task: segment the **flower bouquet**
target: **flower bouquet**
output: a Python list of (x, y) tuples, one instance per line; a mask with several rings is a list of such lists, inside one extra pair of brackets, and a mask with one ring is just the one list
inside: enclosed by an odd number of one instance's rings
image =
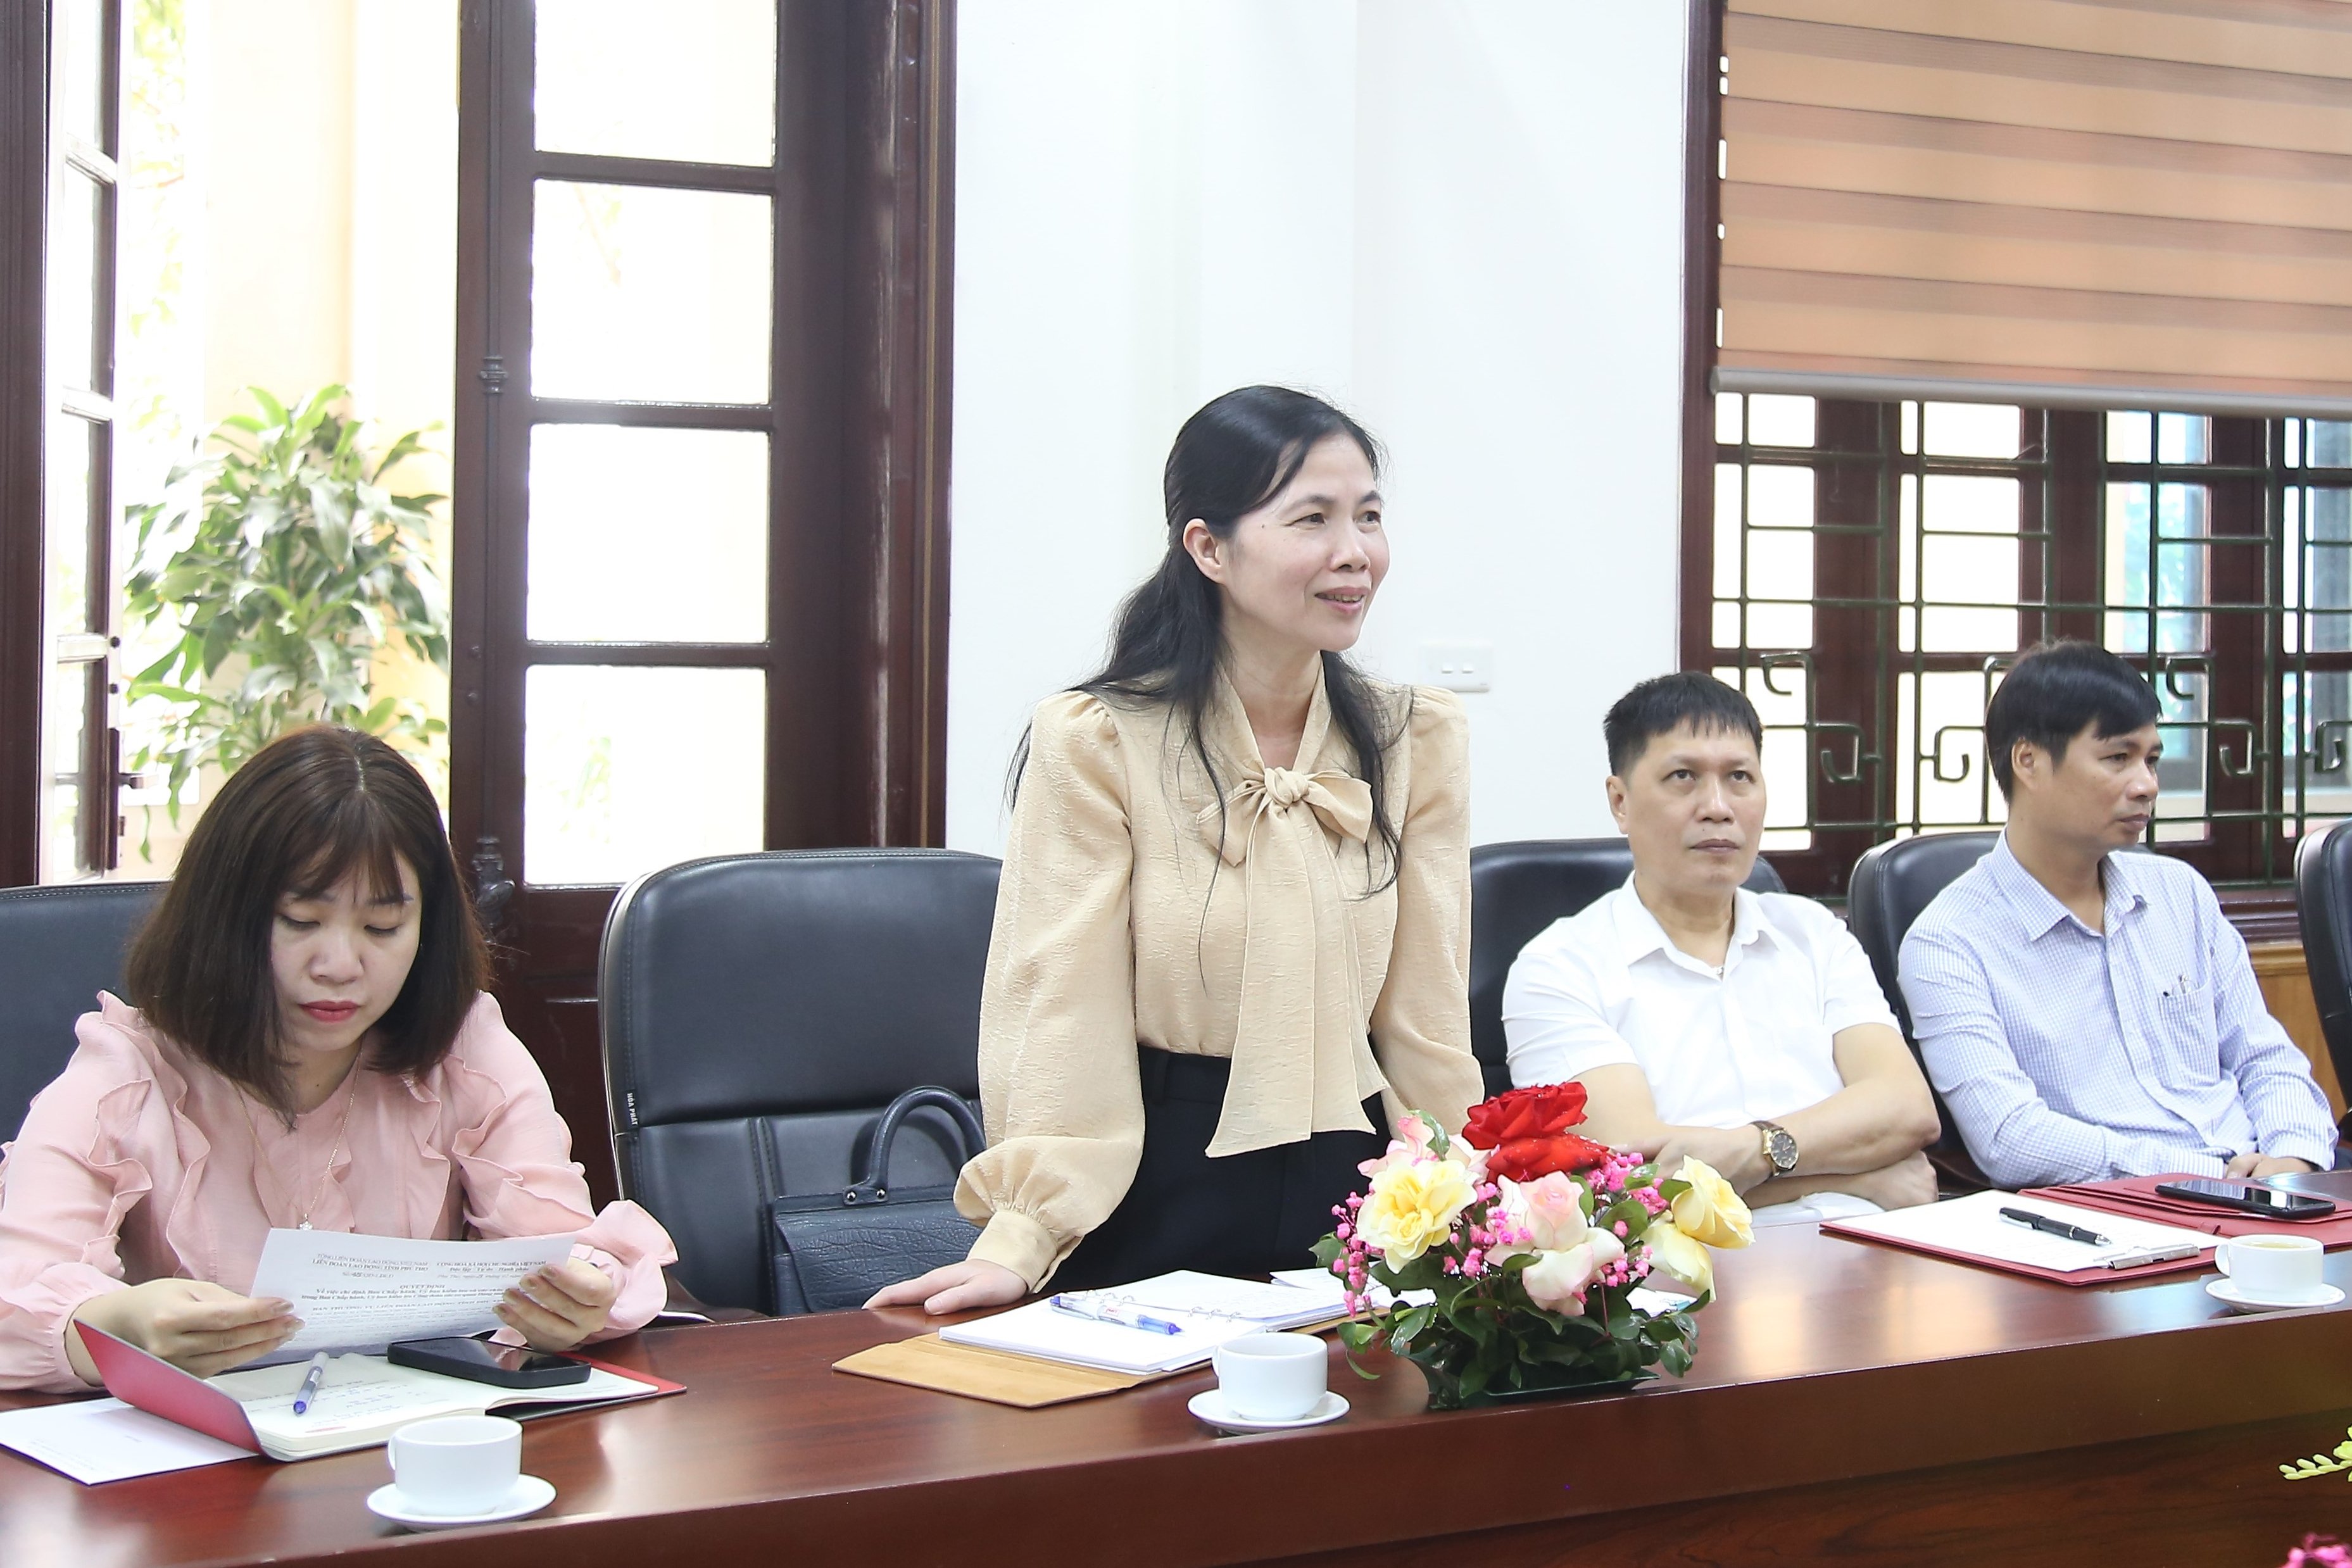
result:
[[(1523, 1396), (1623, 1385), (1653, 1375), (1654, 1365), (1682, 1376), (1695, 1356), (1695, 1313), (1713, 1298), (1711, 1248), (1743, 1248), (1751, 1239), (1749, 1212), (1730, 1184), (1705, 1163), (1687, 1157), (1668, 1176), (1638, 1153), (1618, 1151), (1568, 1131), (1584, 1119), (1585, 1088), (1572, 1083), (1517, 1090), (1475, 1106), (1459, 1139), (1449, 1140), (1423, 1113), (1409, 1113), (1385, 1156), (1362, 1165), (1370, 1187), (1332, 1210), (1338, 1222), (1315, 1256), (1345, 1283), (1350, 1319), (1339, 1332), (1350, 1352), (1379, 1343), (1422, 1366), (1433, 1408), (1459, 1408)], [(1696, 1293), (1694, 1301), (1632, 1300), (1634, 1289), (1654, 1274)]]

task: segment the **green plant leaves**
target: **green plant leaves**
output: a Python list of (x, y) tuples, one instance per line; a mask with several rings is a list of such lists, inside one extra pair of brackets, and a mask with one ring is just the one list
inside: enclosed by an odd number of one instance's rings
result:
[(332, 385), (308, 393), (290, 409), (262, 388), (247, 389), (260, 414), (234, 414), (216, 426), (205, 455), (173, 470), (161, 499), (135, 512), (137, 553), (125, 582), (129, 620), (177, 631), (177, 643), (128, 684), (131, 699), (169, 704), (174, 711), (133, 766), (167, 766), (173, 818), (181, 786), (207, 761), (231, 771), (283, 729), (317, 720), (351, 725), (415, 747), (446, 729), (411, 701), (370, 697), (371, 669), (379, 649), (395, 645), (445, 671), (449, 662), (446, 598), (429, 558), (430, 509), (439, 497), (390, 492), (381, 481), (386, 468), (424, 450), (419, 431), (404, 434), (371, 460), (363, 424), (337, 412), (345, 390)]

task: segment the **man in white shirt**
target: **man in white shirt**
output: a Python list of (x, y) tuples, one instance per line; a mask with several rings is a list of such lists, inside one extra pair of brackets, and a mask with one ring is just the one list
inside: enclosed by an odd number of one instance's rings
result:
[(1515, 1085), (1577, 1081), (1587, 1087), (1589, 1135), (1675, 1161), (1696, 1155), (1747, 1193), (1759, 1224), (1835, 1218), (1935, 1200), (1935, 1175), (1921, 1152), (1939, 1131), (1934, 1103), (1863, 953), (1840, 919), (1809, 898), (1747, 892), (1767, 812), (1759, 718), (1744, 695), (1706, 674), (1685, 672), (1637, 685), (1606, 716), (1609, 805), (1633, 853), (1633, 876), (1579, 915), (1556, 922), (1524, 947), (1507, 979), (1503, 1009)]

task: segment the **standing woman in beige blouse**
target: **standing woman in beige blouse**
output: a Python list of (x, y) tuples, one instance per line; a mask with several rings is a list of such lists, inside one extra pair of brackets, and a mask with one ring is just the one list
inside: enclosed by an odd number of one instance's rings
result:
[(957, 1204), (984, 1228), (969, 1259), (880, 1291), (868, 1305), (920, 1303), (936, 1313), (1009, 1301), (1052, 1281), (1072, 1290), (1117, 1284), (1181, 1267), (1236, 1275), (1310, 1264), (1310, 1249), (1402, 1111), (1417, 1107), (1454, 1130), (1481, 1092), (1467, 1021), (1466, 718), (1450, 694), (1372, 681), (1347, 661), (1390, 563), (1373, 440), (1354, 420), (1312, 395), (1259, 385), (1220, 396), (1186, 421), (1164, 470), (1169, 549), (1157, 572), (1122, 606), (1106, 669), (1036, 708), (1021, 766), (982, 998), (979, 1074), (991, 1146), (962, 1169)]

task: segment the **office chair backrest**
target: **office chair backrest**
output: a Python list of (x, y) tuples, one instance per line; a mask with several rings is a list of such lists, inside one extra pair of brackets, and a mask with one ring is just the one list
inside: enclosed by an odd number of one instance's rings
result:
[[(1469, 999), (1472, 1041), (1489, 1096), (1510, 1088), (1502, 1012), (1503, 992), (1510, 967), (1527, 943), (1558, 919), (1575, 915), (1628, 879), (1633, 867), (1630, 848), (1622, 838), (1509, 841), (1473, 847), (1470, 856), (1473, 895)], [(1777, 873), (1760, 854), (1745, 885), (1758, 893), (1786, 891)]]
[[(1937, 894), (1990, 852), (2000, 835), (1998, 830), (1916, 835), (1876, 845), (1859, 859), (1849, 881), (1848, 923), (1871, 964), (1906, 1038), (1926, 1071), (1899, 979), (1899, 952), (1905, 934)], [(1941, 1099), (1934, 1095), (1942, 1131), (1927, 1152), (1948, 1186), (1974, 1190), (1989, 1186)]]
[(2352, 836), (2338, 824), (2305, 833), (2297, 847), (2294, 868), (2296, 904), (2306, 967), (2326, 1043), (2340, 1085), (2352, 1089)]
[(159, 882), (118, 882), (0, 889), (0, 1142), (15, 1138), (32, 1098), (61, 1071), (75, 1050), (74, 1020), (94, 1009), (100, 989), (121, 993), (124, 960), (130, 940), (160, 895)]
[[(677, 1272), (693, 1294), (712, 1304), (772, 1310), (766, 1205), (776, 1197), (844, 1191), (858, 1176), (877, 1117), (905, 1089), (935, 1084), (976, 1100), (979, 1004), (1001, 865), (990, 857), (932, 850), (841, 850), (749, 854), (685, 862), (637, 878), (617, 899), (605, 927), (599, 977), (601, 1030), (620, 1187), (668, 1227), (681, 1254)], [(925, 1109), (911, 1116), (893, 1149), (894, 1186), (952, 1182), (958, 1137), (948, 1116)]]

